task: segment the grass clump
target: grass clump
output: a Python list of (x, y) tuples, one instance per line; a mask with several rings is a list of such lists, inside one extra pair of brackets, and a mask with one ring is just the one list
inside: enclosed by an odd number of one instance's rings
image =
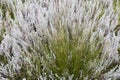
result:
[(89, 76), (89, 79), (95, 78), (92, 76), (95, 76), (93, 67), (96, 67), (94, 66), (93, 66), (90, 68), (91, 65), (98, 65), (95, 63), (99, 63), (101, 60), (100, 56), (102, 52), (102, 48), (103, 48), (101, 44), (101, 40), (99, 36), (97, 35), (92, 39), (93, 34), (86, 35), (84, 31), (80, 30), (81, 29), (76, 30), (76, 34), (72, 35), (70, 34), (73, 34), (69, 32), (72, 32), (68, 29), (63, 29), (67, 27), (63, 27), (57, 31), (59, 32), (55, 38), (54, 35), (52, 39), (50, 39), (49, 44), (42, 44), (43, 50), (42, 54), (43, 53), (48, 55), (47, 59), (46, 56), (43, 58), (46, 63), (45, 64), (47, 68), (45, 68), (49, 71), (50, 70), (54, 75), (54, 77), (58, 77), (57, 76), (61, 77), (65, 77), (65, 79), (69, 79), (69, 76), (74, 75), (73, 78), (73, 80), (79, 79), (81, 80), (88, 76)]
[[(99, 79), (101, 75), (102, 71), (102, 70), (95, 73), (97, 68), (99, 65), (102, 59), (101, 57), (103, 48), (102, 44), (101, 46), (102, 38), (97, 33), (93, 32), (91, 34), (90, 30), (87, 35), (85, 32), (87, 30), (80, 28), (81, 29), (76, 29), (76, 33), (73, 34), (72, 29), (71, 29), (64, 26), (63, 27), (57, 28), (57, 35), (53, 36), (47, 38), (46, 41), (36, 37), (37, 39), (40, 50), (39, 51), (35, 44), (31, 46), (28, 49), (28, 53), (27, 53), (23, 50), (22, 61), (23, 61), (21, 67), (20, 72), (16, 74), (15, 74), (13, 79), (21, 79), (26, 78), (27, 80), (31, 80), (44, 79), (44, 77), (47, 79), (67, 79), (69, 80), (70, 78), (73, 80), (79, 79), (80, 80), (84, 80), (85, 78), (90, 79)], [(42, 77), (42, 78), (40, 77), (41, 75)], [(48, 35), (43, 35), (46, 36)], [(30, 54), (28, 54), (29, 53), (30, 51)]]
[[(48, 1), (28, 0), (18, 0), (16, 1), (12, 0), (10, 3), (6, 1), (6, 3), (0, 6), (2, 10), (2, 19), (4, 23), (6, 30), (7, 30), (3, 40), (4, 28), (1, 29), (1, 33), (0, 40), (2, 43), (0, 46), (0, 53), (2, 52), (6, 55), (0, 57), (1, 58), (0, 63), (5, 65), (0, 65), (0, 76), (3, 74), (8, 76), (1, 76), (10, 80), (20, 80), (24, 79), (29, 80), (82, 80), (92, 80), (96, 79), (101, 80), (105, 78), (104, 74), (108, 72), (112, 69), (119, 64), (113, 64), (112, 65), (113, 61), (117, 61), (118, 56), (116, 51), (118, 47), (117, 43), (119, 42), (119, 34), (114, 33), (119, 32), (119, 28), (114, 28), (117, 24), (117, 10), (115, 15), (115, 13), (112, 6), (115, 4), (112, 0), (108, 1), (97, 1), (95, 0), (91, 1), (87, 0), (83, 1), (76, 0), (72, 0), (68, 3), (67, 0), (57, 1), (52, 0)], [(112, 56), (115, 55), (115, 57)]]

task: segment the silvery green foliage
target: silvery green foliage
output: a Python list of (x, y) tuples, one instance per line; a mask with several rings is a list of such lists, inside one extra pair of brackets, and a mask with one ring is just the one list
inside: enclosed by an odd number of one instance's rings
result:
[[(41, 40), (46, 43), (47, 39), (52, 39), (53, 36), (57, 36), (58, 32), (58, 26), (60, 27), (65, 26), (65, 28), (70, 28), (73, 36), (77, 33), (76, 30), (77, 29), (83, 30), (83, 33), (84, 37), (88, 37), (88, 36), (91, 32), (91, 36), (90, 41), (95, 41), (95, 37), (98, 36), (102, 39), (101, 44), (103, 45), (102, 56), (103, 56), (100, 63), (93, 62), (89, 63), (91, 64), (90, 68), (94, 66), (93, 71), (96, 72), (92, 75), (96, 75), (98, 74), (109, 66), (114, 63), (119, 63), (119, 56), (118, 52), (120, 37), (119, 30), (116, 35), (115, 29), (118, 23), (119, 7), (117, 7), (117, 11), (114, 11), (113, 6), (113, 1), (111, 0), (81, 0), (1, 0), (1, 3), (3, 3), (7, 5), (12, 11), (14, 16), (14, 20), (11, 16), (9, 10), (6, 11), (5, 16), (6, 14), (5, 18), (6, 19), (2, 18), (2, 12), (0, 9), (0, 28), (3, 23), (6, 30), (3, 37), (4, 37), (1, 44), (0, 45), (0, 51), (1, 55), (5, 55), (7, 57), (8, 63), (6, 64), (1, 63), (0, 70), (0, 79), (6, 80), (8, 79), (4, 76), (9, 76), (13, 78), (15, 74), (19, 73), (20, 70), (23, 62), (25, 62), (32, 67), (36, 67), (32, 64), (31, 58), (33, 55), (37, 55), (41, 50), (41, 48), (39, 44), (39, 40)], [(117, 66), (112, 70), (107, 73), (101, 75), (101, 79), (103, 77), (106, 79), (110, 78), (112, 79), (116, 79), (116, 77), (120, 77), (119, 74), (119, 66)], [(47, 74), (43, 72), (43, 74), (38, 76), (38, 80), (45, 80), (48, 78), (44, 75), (48, 75)], [(54, 75), (51, 71), (48, 76), (53, 80), (54, 80)], [(64, 76), (62, 77), (61, 77), (56, 74), (57, 78), (61, 80), (66, 80)], [(74, 75), (70, 75), (66, 72), (67, 75), (69, 75), (69, 80), (73, 80), (72, 79)], [(23, 57), (24, 52), (29, 57)], [(86, 74), (85, 80), (89, 80)], [(43, 54), (45, 55), (49, 58), (48, 54)], [(33, 51), (31, 52), (30, 50), (29, 52), (29, 48)], [(40, 56), (41, 60), (42, 62), (42, 56)], [(23, 80), (27, 80), (24, 77)], [(118, 68), (116, 71), (116, 67)], [(44, 64), (44, 59), (43, 62)], [(43, 70), (44, 72), (44, 67)]]

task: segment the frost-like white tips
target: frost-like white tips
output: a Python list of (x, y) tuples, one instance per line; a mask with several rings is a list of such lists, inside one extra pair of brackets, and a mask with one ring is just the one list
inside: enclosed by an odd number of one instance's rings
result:
[[(119, 62), (119, 53), (118, 48), (120, 48), (120, 36), (119, 21), (120, 9), (119, 4), (119, 0), (114, 1), (112, 0), (98, 0), (100, 1), (94, 0), (1, 0), (0, 5), (0, 32), (5, 27), (5, 31), (2, 37), (0, 47), (0, 54), (5, 56), (5, 61), (7, 58), (7, 63), (0, 62), (0, 79), (4, 80), (6, 78), (3, 76), (7, 76), (11, 79), (18, 74), (18, 75), (22, 76), (21, 80), (27, 80), (27, 78), (23, 75), (22, 70), (26, 70), (26, 74), (33, 75), (33, 71), (37, 72), (36, 73), (37, 78), (34, 79), (42, 80), (46, 80), (48, 77), (52, 79), (58, 78), (62, 80), (69, 79), (69, 80), (76, 79), (82, 79), (86, 80), (90, 78), (90, 79), (97, 78), (102, 76), (106, 79), (110, 77), (113, 79), (119, 76), (119, 67), (116, 68)], [(88, 70), (92, 68), (92, 74), (88, 75), (84, 75), (84, 70), (79, 71), (72, 65), (80, 66), (77, 61), (81, 55), (86, 60), (83, 60), (79, 63), (86, 62), (86, 66), (83, 67)], [(57, 59), (57, 55), (58, 55), (67, 61), (68, 60), (69, 69), (64, 68), (62, 67), (58, 67), (60, 62), (62, 66), (62, 64), (68, 66), (62, 62), (62, 59)], [(89, 58), (90, 54), (98, 53), (94, 59), (94, 55)], [(75, 71), (78, 71), (79, 76), (76, 77)], [(77, 56), (72, 53), (76, 51), (79, 55)], [(62, 55), (57, 54), (57, 51), (60, 51)], [(65, 69), (67, 72), (62, 71), (59, 69)], [(69, 55), (66, 58), (66, 50)], [(60, 72), (61, 76), (54, 72)], [(110, 66), (112, 66), (112, 71), (109, 70)], [(70, 60), (71, 62), (73, 58), (73, 62), (70, 66)], [(71, 48), (72, 46), (72, 50), (68, 50)], [(60, 61), (58, 64), (57, 61)], [(83, 55), (83, 53), (87, 55)], [(1, 34), (0, 37), (1, 39)]]

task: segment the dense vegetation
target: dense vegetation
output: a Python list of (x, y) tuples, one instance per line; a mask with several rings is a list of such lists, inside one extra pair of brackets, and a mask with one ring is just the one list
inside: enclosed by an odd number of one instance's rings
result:
[(120, 78), (120, 74), (117, 72), (120, 72), (119, 68), (120, 44), (120, 11), (119, 13), (120, 7), (120, 0), (104, 0), (106, 1), (101, 0), (97, 1), (97, 0), (43, 0), (1, 0), (0, 5), (0, 79), (3, 80), (61, 80), (106, 80), (110, 79), (111, 80)]

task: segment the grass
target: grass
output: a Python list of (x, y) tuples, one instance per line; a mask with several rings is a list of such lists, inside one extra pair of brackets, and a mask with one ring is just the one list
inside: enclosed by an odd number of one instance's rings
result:
[(3, 39), (3, 35), (5, 32), (5, 28), (3, 26), (0, 31), (0, 44)]
[[(19, 69), (19, 71), (13, 71), (12, 77), (11, 75), (6, 76), (9, 80), (22, 80), (24, 77), (26, 80), (37, 80), (37, 79), (40, 79), (41, 80), (43, 79), (50, 79), (50, 80), (53, 80), (56, 79), (56, 80), (68, 80), (71, 79), (71, 80), (85, 80), (86, 79), (96, 80), (97, 78), (99, 80), (101, 79), (101, 76), (105, 73), (109, 72), (110, 70), (113, 69), (116, 65), (119, 65), (119, 64), (109, 64), (109, 65), (105, 65), (106, 63), (103, 62), (106, 62), (108, 59), (108, 55), (105, 55), (103, 54), (104, 45), (103, 43), (105, 36), (99, 35), (99, 31), (95, 28), (95, 25), (93, 30), (89, 30), (93, 28), (87, 29), (90, 26), (86, 27), (84, 22), (85, 20), (83, 22), (82, 26), (79, 27), (77, 24), (75, 26), (68, 26), (63, 20), (63, 23), (60, 23), (60, 20), (58, 19), (58, 23), (56, 18), (56, 21), (53, 20), (53, 23), (55, 23), (57, 25), (57, 27), (55, 26), (56, 34), (52, 34), (52, 32), (49, 32), (50, 30), (48, 30), (48, 34), (45, 33), (39, 34), (42, 35), (43, 34), (42, 38), (35, 34), (38, 34), (41, 33), (37, 30), (37, 27), (40, 28), (41, 28), (35, 25), (35, 32), (32, 32), (32, 30), (31, 30), (31, 33), (29, 35), (24, 34), (25, 33), (24, 30), (27, 30), (27, 28), (28, 28), (28, 31), (29, 31), (29, 27), (26, 27), (26, 29), (23, 30), (23, 34), (20, 35), (25, 36), (26, 38), (31, 38), (32, 44), (30, 44), (26, 47), (26, 44), (23, 44), (25, 42), (27, 43), (28, 42), (23, 39), (23, 43), (22, 43), (22, 40), (21, 43), (19, 42), (21, 39), (20, 39), (17, 37), (14, 38), (14, 36), (11, 35), (13, 40), (15, 39), (16, 42), (18, 47), (19, 46), (21, 51), (20, 52), (21, 55), (19, 59), (20, 59), (21, 63), (18, 65), (22, 68)], [(15, 12), (12, 12), (11, 8), (7, 6), (6, 8), (4, 5), (1, 6), (0, 4), (0, 7), (3, 11), (2, 12), (2, 19), (5, 20), (8, 18), (6, 17), (6, 13), (8, 10), (11, 19), (14, 19), (12, 20), (14, 25), (15, 24), (15, 26), (18, 26), (18, 27), (16, 27), (16, 31), (17, 29), (20, 29), (21, 32), (22, 33), (22, 28), (17, 28), (21, 26), (19, 25), (19, 20), (18, 21), (15, 21), (17, 16)], [(7, 59), (6, 55), (0, 55), (0, 63), (3, 63), (6, 66), (9, 62)], [(100, 20), (102, 16), (105, 14), (105, 9), (103, 8), (103, 5), (100, 6), (100, 9), (101, 9), (100, 14), (99, 13), (96, 20)], [(2, 33), (0, 34), (0, 44), (3, 39), (3, 37), (5, 30), (3, 27), (0, 32)], [(119, 28), (115, 28), (115, 30), (117, 32), (119, 31)], [(116, 6), (116, 3), (114, 1), (113, 4), (114, 6)], [(22, 3), (25, 3), (25, 0), (22, 0)], [(13, 69), (12, 70), (13, 66), (11, 66), (11, 73)], [(75, 27), (75, 31), (71, 27)], [(29, 9), (26, 15), (29, 14)], [(11, 53), (15, 51), (12, 51), (7, 53)], [(64, 12), (60, 14), (64, 15)], [(11, 60), (14, 55), (11, 56)], [(14, 44), (12, 46), (16, 47), (16, 45), (14, 46)], [(91, 18), (91, 19), (94, 19), (94, 17)], [(38, 24), (41, 26), (41, 23)], [(49, 24), (49, 25), (52, 25), (52, 23)], [(97, 27), (99, 26), (96, 23)], [(47, 19), (52, 21), (51, 19)], [(32, 15), (32, 17), (35, 17)], [(99, 21), (98, 21), (98, 24), (99, 24)], [(119, 48), (118, 50), (120, 52)], [(97, 5), (96, 3), (95, 5)], [(116, 10), (116, 8), (114, 8)], [(46, 16), (50, 14), (48, 14)], [(16, 16), (14, 16), (15, 14)], [(61, 15), (59, 17), (61, 17)], [(45, 19), (43, 18), (43, 20)], [(27, 23), (27, 21), (25, 23)], [(100, 69), (102, 67), (102, 69)], [(24, 13), (24, 10), (23, 10)], [(47, 17), (45, 18), (46, 19)], [(12, 23), (11, 23), (12, 26)], [(88, 10), (89, 11), (89, 9)], [(28, 22), (29, 23), (29, 21)], [(47, 32), (47, 30), (46, 31)], [(104, 32), (104, 30), (103, 31)], [(21, 36), (20, 37), (21, 38)]]
[[(40, 48), (42, 49), (40, 53), (36, 55), (37, 56), (39, 56), (39, 57), (35, 57), (35, 55), (34, 56), (34, 57), (31, 56), (32, 59), (30, 59), (32, 63), (30, 63), (34, 65), (30, 71), (33, 71), (34, 74), (30, 74), (33, 75), (25, 78), (27, 79), (31, 78), (29, 79), (35, 78), (35, 75), (39, 75), (43, 72), (42, 71), (43, 68), (40, 68), (43, 66), (44, 68), (44, 73), (48, 74), (45, 76), (49, 78), (49, 74), (52, 72), (54, 79), (59, 79), (59, 77), (65, 77), (65, 79), (69, 79), (69, 76), (75, 75), (73, 76), (73, 80), (78, 79), (83, 79), (88, 76), (89, 76), (89, 79), (95, 78), (92, 76), (96, 76), (92, 73), (94, 73), (93, 67), (95, 67), (96, 66), (92, 66), (91, 68), (88, 67), (92, 64), (91, 63), (95, 65), (95, 64), (100, 62), (101, 60), (100, 55), (102, 52), (102, 45), (100, 45), (101, 39), (96, 34), (96, 37), (91, 41), (92, 34), (87, 35), (82, 33), (85, 33), (81, 30), (76, 31), (77, 33), (73, 35), (77, 35), (75, 36), (73, 36), (71, 32), (70, 34), (70, 30), (66, 29), (65, 28), (67, 27), (62, 27), (64, 28), (58, 29), (58, 33), (57, 36), (53, 36), (53, 38), (52, 39), (48, 39), (48, 43), (42, 42), (44, 41), (39, 40), (40, 42)], [(26, 67), (23, 65), (24, 68), (21, 68), (26, 70), (21, 70), (21, 74), (24, 74), (24, 77), (28, 74), (27, 71), (28, 73), (29, 69), (27, 64)], [(41, 55), (42, 55), (41, 58), (40, 55)], [(24, 73), (22, 71), (23, 71), (26, 73)], [(37, 79), (38, 76), (36, 76)], [(35, 50), (37, 51), (36, 48)], [(43, 60), (40, 59), (42, 58)], [(36, 65), (36, 70), (35, 68)], [(35, 59), (35, 63), (34, 61)], [(97, 76), (96, 78), (98, 78)], [(22, 76), (21, 77), (22, 79)]]
[[(51, 79), (50, 74), (52, 74), (53, 79), (58, 79), (62, 78), (69, 79), (69, 76), (72, 76), (72, 80), (76, 80), (77, 79), (82, 80), (86, 78), (87, 77), (90, 79), (94, 79), (94, 78), (98, 79), (99, 78), (101, 74), (100, 73), (96, 73), (98, 74), (97, 76), (94, 74), (95, 72), (93, 68), (95, 68), (95, 66), (99, 64), (96, 63), (100, 63), (101, 59), (101, 55), (103, 46), (101, 44), (102, 39), (96, 34), (94, 38), (93, 35), (94, 32), (93, 32), (87, 35), (85, 33), (83, 29), (76, 29), (76, 34), (73, 34), (71, 29), (69, 29), (64, 26), (64, 27), (59, 28), (58, 31), (57, 36), (52, 36), (52, 38), (48, 38), (46, 43), (42, 39), (38, 39), (41, 50), (35, 54), (35, 51), (38, 51), (36, 47), (35, 49), (35, 46), (31, 46), (28, 50), (31, 54), (27, 53), (23, 51), (23, 55), (22, 59), (23, 61), (22, 66), (19, 73), (15, 73), (13, 78), (10, 79), (21, 79), (25, 78), (28, 80), (36, 80), (40, 75), (47, 78), (47, 79)], [(77, 36), (74, 36), (75, 35)]]
[(6, 14), (8, 12), (9, 12), (9, 16), (12, 17), (10, 18), (14, 20), (15, 19), (14, 14), (15, 13), (11, 11), (13, 11), (12, 8), (5, 3), (2, 4), (0, 1), (0, 8), (2, 12), (2, 19), (6, 19), (5, 20), (7, 19)]

